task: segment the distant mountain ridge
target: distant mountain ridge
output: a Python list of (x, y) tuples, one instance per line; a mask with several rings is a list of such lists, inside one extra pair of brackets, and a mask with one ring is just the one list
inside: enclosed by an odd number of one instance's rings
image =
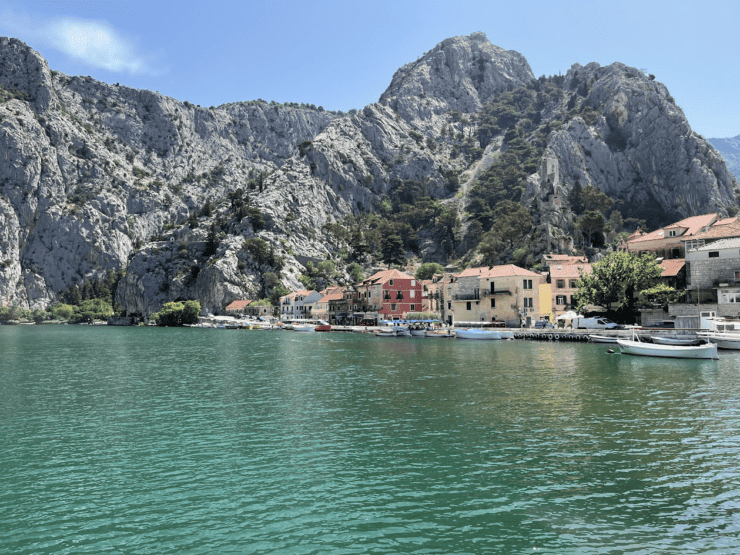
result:
[(706, 140), (715, 147), (725, 161), (729, 170), (731, 171), (736, 178), (740, 179), (740, 135), (732, 138), (711, 138)]
[(620, 202), (625, 216), (648, 217), (661, 224), (673, 217), (737, 210), (735, 181), (716, 150), (693, 130), (663, 84), (624, 64), (573, 66), (566, 75), (535, 78), (524, 56), (492, 45), (481, 32), (449, 39), (397, 71), (379, 101), (348, 114), (262, 102), (235, 103), (206, 109), (155, 93), (52, 72), (43, 58), (20, 40), (0, 37), (0, 182), (0, 301), (40, 309), (58, 300), (64, 290), (115, 269), (127, 272), (116, 289), (116, 301), (125, 313), (149, 315), (171, 300), (198, 299), (206, 311), (219, 311), (234, 299), (267, 296), (280, 284), (298, 289), (309, 262), (333, 261), (340, 281), (347, 279), (346, 264), (355, 259), (368, 266), (378, 261), (385, 235), (400, 233), (406, 252), (426, 261), (474, 260), (484, 235), (499, 229), (505, 200), (522, 207), (530, 219), (513, 244), (501, 242), (498, 257), (508, 261), (516, 249), (532, 260), (547, 250), (573, 250), (578, 214), (568, 202), (574, 187), (592, 186)]

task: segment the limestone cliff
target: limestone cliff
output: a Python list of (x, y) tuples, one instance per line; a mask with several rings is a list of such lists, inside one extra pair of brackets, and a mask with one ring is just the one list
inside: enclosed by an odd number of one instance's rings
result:
[[(115, 299), (127, 313), (151, 314), (169, 300), (197, 298), (205, 311), (218, 312), (233, 299), (270, 293), (264, 275), (276, 272), (285, 286), (297, 288), (306, 261), (335, 260), (341, 272), (348, 245), (326, 234), (324, 225), (387, 207), (400, 184), (414, 183), (424, 195), (458, 211), (463, 227), (452, 229), (419, 222), (419, 256), (430, 261), (465, 255), (476, 248), (476, 233), (470, 233), (466, 199), (487, 170), (504, 158), (514, 136), (532, 141), (541, 160), (523, 179), (521, 201), (535, 217), (529, 240), (539, 249), (571, 246), (573, 218), (564, 199), (576, 181), (593, 185), (630, 205), (651, 203), (667, 216), (735, 209), (735, 182), (715, 150), (693, 131), (663, 85), (622, 64), (575, 66), (545, 96), (522, 55), (493, 46), (482, 33), (448, 39), (397, 72), (378, 102), (345, 115), (311, 107), (254, 101), (204, 108), (161, 95), (50, 71), (44, 58), (17, 39), (0, 38), (0, 301), (33, 308), (49, 306), (69, 286), (93, 278), (110, 269), (127, 269)], [(531, 111), (516, 115), (514, 124), (486, 120), (489, 104), (507, 95), (516, 98), (531, 95)], [(443, 233), (456, 235), (447, 244)]]

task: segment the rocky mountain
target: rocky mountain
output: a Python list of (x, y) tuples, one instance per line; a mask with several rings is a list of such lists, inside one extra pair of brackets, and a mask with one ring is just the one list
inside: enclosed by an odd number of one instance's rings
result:
[[(151, 92), (55, 73), (39, 54), (17, 39), (0, 39), (0, 300), (40, 309), (58, 300), (64, 290), (114, 270), (126, 270), (116, 290), (116, 302), (125, 313), (151, 314), (169, 300), (197, 298), (206, 311), (219, 311), (233, 299), (268, 295), (280, 283), (295, 289), (310, 263), (332, 260), (342, 281), (349, 260), (372, 263), (384, 235), (398, 232), (408, 253), (425, 260), (472, 259), (482, 238), (497, 231), (503, 200), (517, 202), (532, 219), (519, 238), (532, 258), (547, 249), (572, 249), (576, 215), (567, 200), (574, 187), (592, 185), (620, 202), (625, 215), (647, 216), (656, 220), (711, 211), (736, 211), (736, 182), (715, 149), (693, 131), (663, 84), (623, 64), (573, 66), (566, 75), (535, 79), (523, 55), (493, 46), (482, 33), (448, 39), (396, 73), (378, 102), (344, 115), (311, 106), (254, 101), (204, 108)], [(510, 256), (512, 245), (501, 249), (500, 257)]]
[(711, 138), (706, 140), (718, 151), (724, 160), (728, 168), (736, 178), (740, 178), (740, 135), (733, 138)]

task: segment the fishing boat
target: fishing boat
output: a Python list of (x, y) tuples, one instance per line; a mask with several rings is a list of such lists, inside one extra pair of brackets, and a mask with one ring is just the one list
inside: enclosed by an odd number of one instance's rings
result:
[(631, 355), (657, 357), (691, 359), (718, 359), (717, 349), (717, 345), (713, 343), (695, 346), (669, 345), (662, 345), (631, 340), (617, 339), (617, 343), (622, 353)]
[(617, 343), (617, 337), (604, 336), (600, 335), (588, 335), (589, 341), (595, 343), (611, 343), (609, 344)]
[(428, 337), (437, 338), (449, 338), (455, 336), (455, 332), (451, 330), (425, 330), (425, 337), (430, 338)]
[(455, 329), (455, 337), (459, 339), (484, 340), (498, 340), (502, 339), (501, 332), (489, 329), (463, 328), (461, 329)]
[(395, 329), (391, 327), (387, 327), (389, 328), (379, 328), (373, 331), (374, 334), (379, 337), (395, 337), (397, 334)]
[(703, 340), (688, 337), (688, 338), (667, 337), (661, 336), (651, 336), (650, 339), (655, 344), (663, 345), (686, 346), (699, 345), (705, 342), (701, 341)]

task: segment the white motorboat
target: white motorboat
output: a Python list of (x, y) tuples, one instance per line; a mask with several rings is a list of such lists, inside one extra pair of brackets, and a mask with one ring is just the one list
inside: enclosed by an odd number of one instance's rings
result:
[(409, 330), (412, 337), (425, 337), (425, 329), (413, 329), (413, 328)]
[(695, 346), (667, 345), (662, 345), (622, 339), (618, 339), (617, 342), (622, 354), (657, 357), (691, 359), (718, 359), (717, 349), (717, 345), (712, 343)]
[(395, 337), (397, 334), (395, 329), (390, 327), (388, 328), (379, 328), (373, 331), (374, 334), (379, 337)]
[(461, 329), (455, 329), (455, 337), (459, 339), (486, 340), (498, 340), (502, 339), (501, 332), (488, 329), (463, 328)]
[(293, 330), (299, 332), (314, 332), (316, 326), (311, 324), (293, 324)]
[(731, 350), (740, 350), (740, 333), (700, 333), (700, 336), (710, 342), (717, 345), (718, 349)]
[(399, 337), (409, 337), (411, 336), (411, 332), (408, 326), (393, 326), (393, 328), (396, 332), (396, 336)]

